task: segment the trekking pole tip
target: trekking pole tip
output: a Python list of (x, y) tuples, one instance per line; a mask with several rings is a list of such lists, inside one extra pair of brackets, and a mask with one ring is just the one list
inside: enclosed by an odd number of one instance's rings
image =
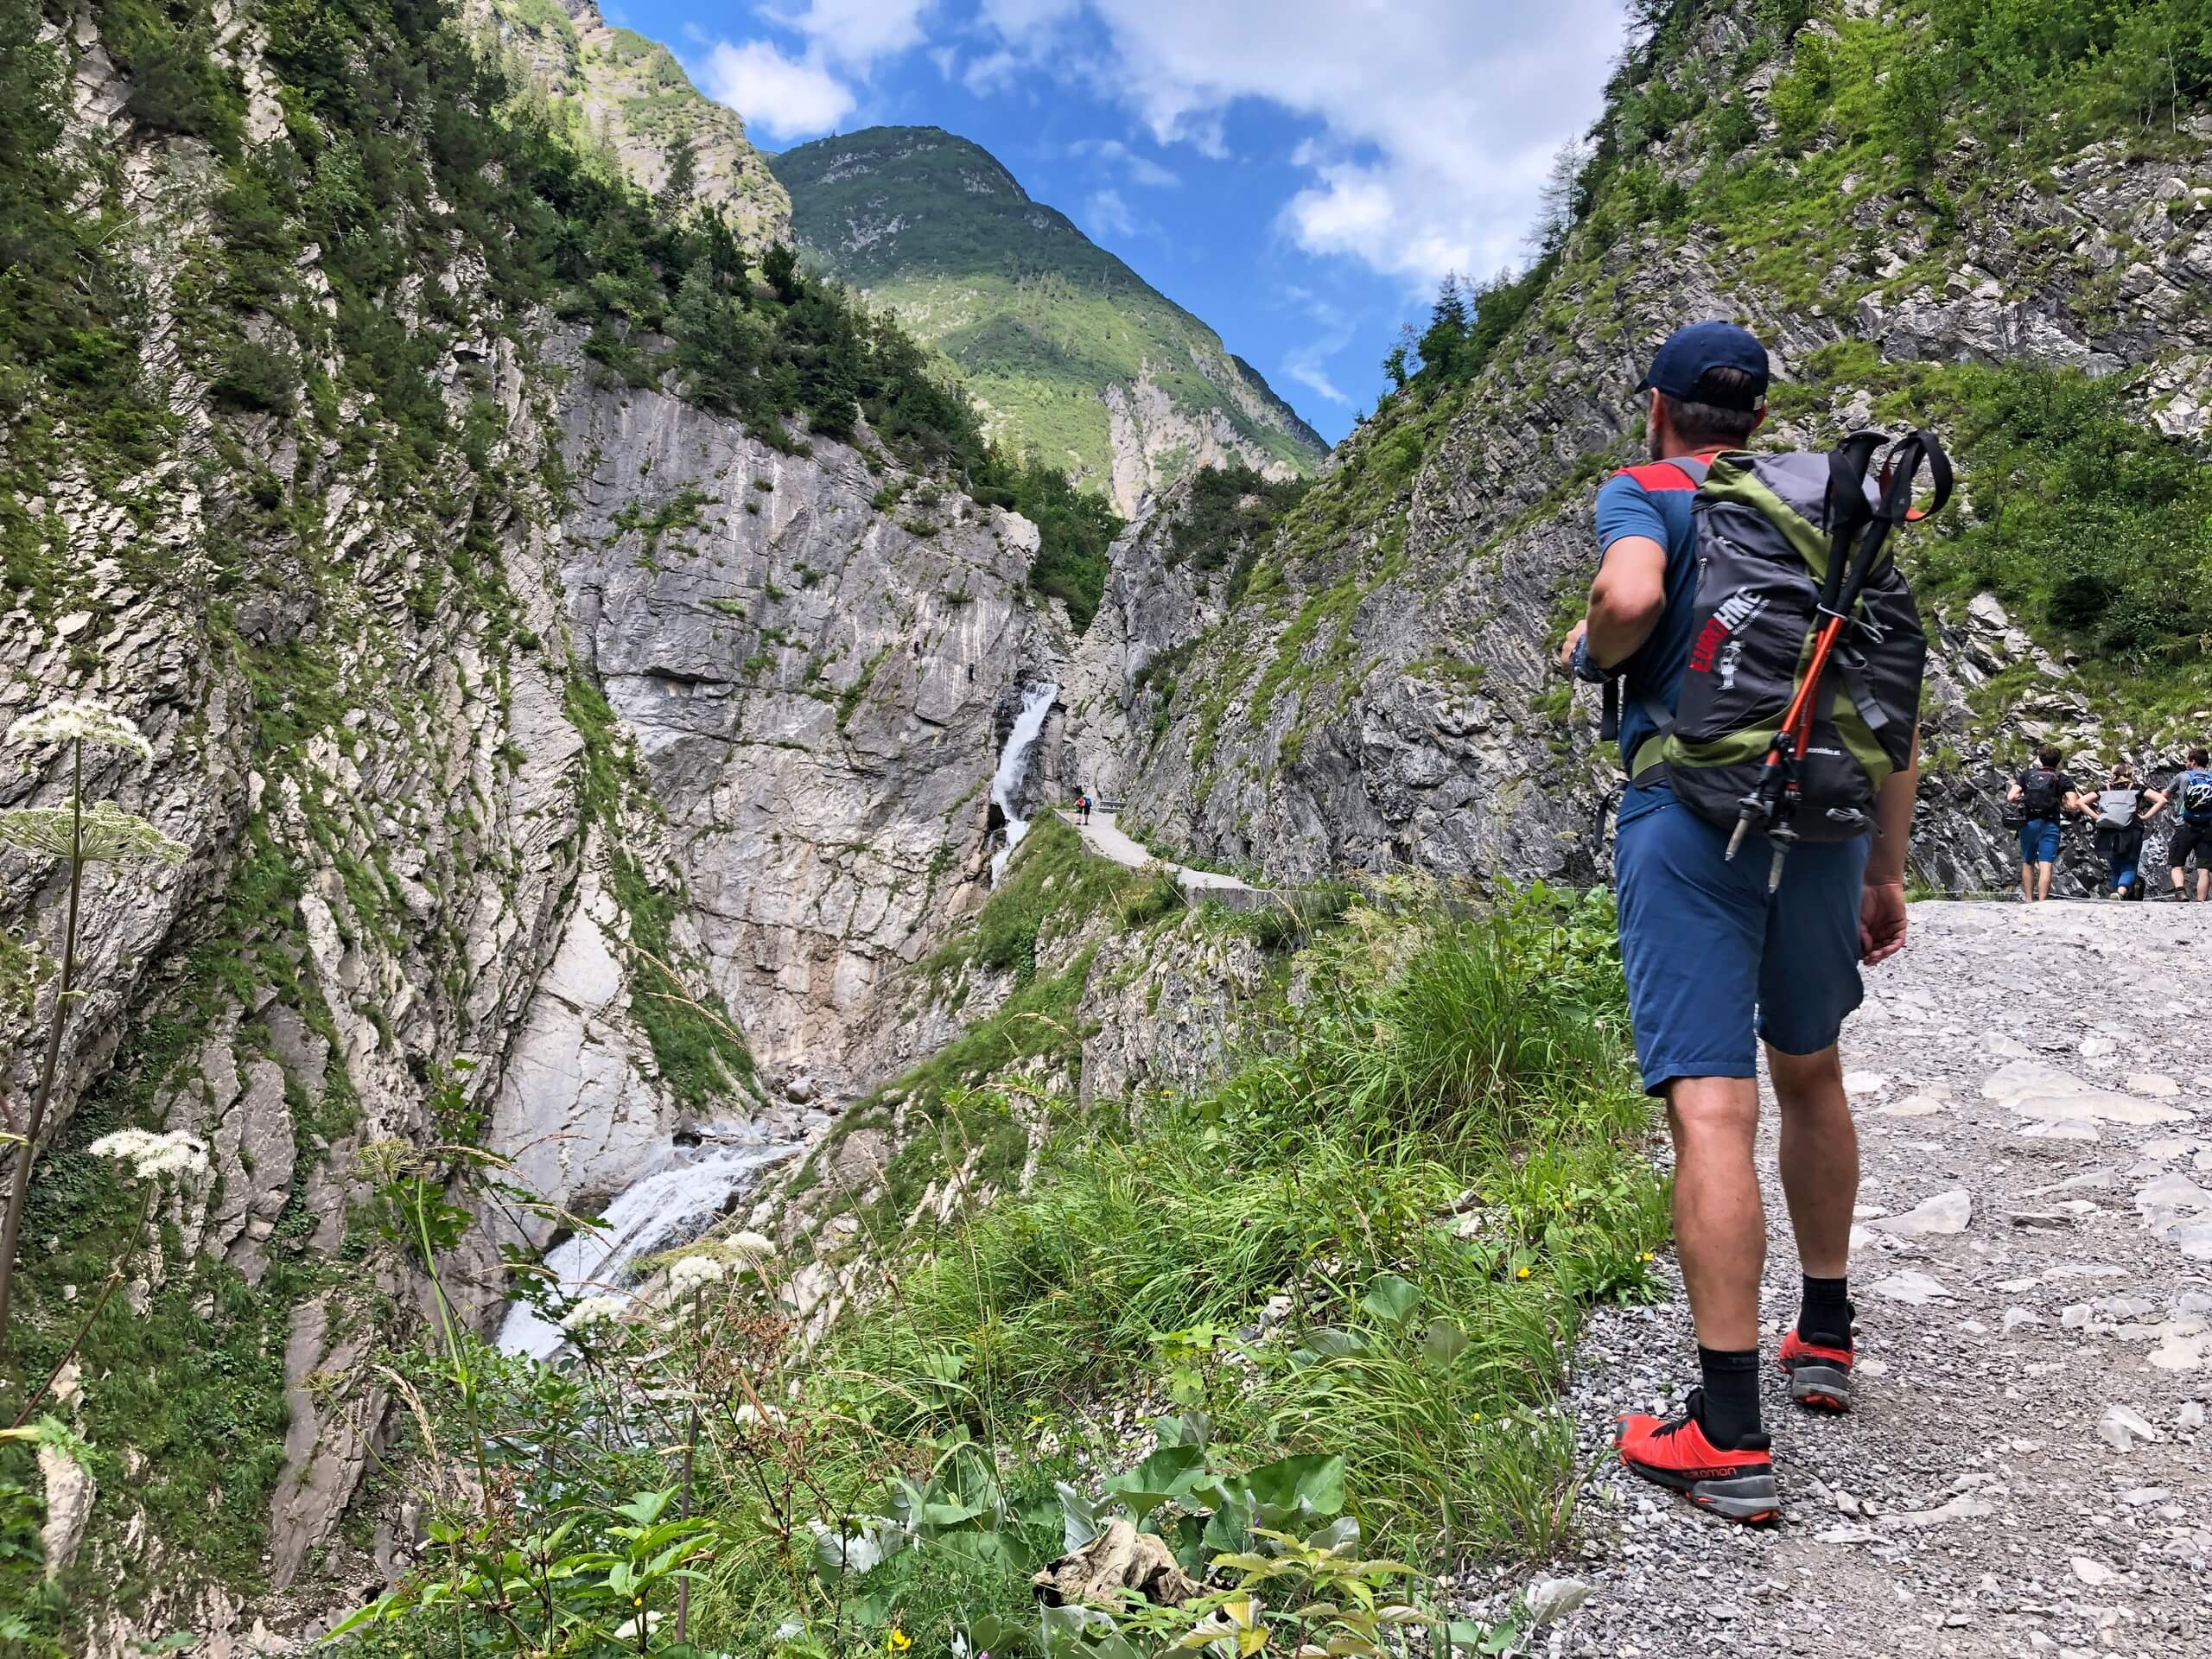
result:
[(1747, 815), (1739, 818), (1727, 844), (1724, 860), (1732, 861), (1737, 856), (1751, 824), (1751, 817)]
[(1784, 858), (1787, 851), (1786, 844), (1777, 842), (1774, 847), (1770, 871), (1769, 887), (1770, 894), (1777, 891), (1783, 873)]

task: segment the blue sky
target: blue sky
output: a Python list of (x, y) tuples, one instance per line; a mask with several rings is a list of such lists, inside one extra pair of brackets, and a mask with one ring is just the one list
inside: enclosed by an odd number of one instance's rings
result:
[(1218, 332), (1332, 442), (1374, 401), (1382, 356), (1400, 323), (1421, 313), (1446, 270), (1484, 276), (1520, 262), (1552, 156), (1588, 127), (1624, 38), (1621, 0), (601, 0), (607, 19), (669, 43), (704, 91), (738, 109), (763, 149), (880, 124), (940, 125), (984, 145), (1026, 185)]

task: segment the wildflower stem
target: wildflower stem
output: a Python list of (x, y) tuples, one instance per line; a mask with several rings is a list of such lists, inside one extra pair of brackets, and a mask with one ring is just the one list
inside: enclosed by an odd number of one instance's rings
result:
[(3, 1221), (0, 1223), (0, 1351), (6, 1351), (20, 1227), (39, 1136), (51, 1096), (63, 1034), (70, 1010), (83, 868), (82, 737), (72, 741), (72, 844), (61, 970), (39, 1084), (24, 1133), (23, 1143), (16, 1158)]
[[(679, 1519), (687, 1522), (691, 1518), (693, 1471), (699, 1426), (699, 1410), (695, 1395), (688, 1414), (682, 1466)], [(675, 1640), (678, 1648), (687, 1644), (690, 1583), (689, 1577), (678, 1580)]]
[(116, 1289), (125, 1281), (127, 1267), (143, 1236), (159, 1187), (149, 1182), (139, 1220), (133, 1232), (130, 1248), (115, 1262), (101, 1290), (67, 1349), (39, 1387), (28, 1395), (10, 1429), (22, 1429), (63, 1371), (75, 1357), (92, 1327)]

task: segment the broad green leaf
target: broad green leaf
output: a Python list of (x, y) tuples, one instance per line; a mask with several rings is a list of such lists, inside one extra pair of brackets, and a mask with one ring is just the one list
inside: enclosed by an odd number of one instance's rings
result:
[(1238, 1552), (1249, 1548), (1251, 1539), (1249, 1501), (1240, 1495), (1226, 1495), (1226, 1501), (1217, 1503), (1205, 1527), (1202, 1543), (1213, 1552)]
[(1328, 1520), (1342, 1511), (1345, 1500), (1344, 1459), (1341, 1455), (1311, 1454), (1284, 1459), (1249, 1471), (1244, 1482), (1261, 1513), (1261, 1524), (1279, 1525), (1279, 1519), (1301, 1515), (1316, 1521)]
[(1154, 1423), (1160, 1446), (1186, 1446), (1204, 1447), (1207, 1443), (1211, 1430), (1211, 1420), (1204, 1410), (1192, 1409), (1179, 1414), (1161, 1417)]
[(1422, 1339), (1422, 1352), (1427, 1362), (1438, 1370), (1444, 1370), (1468, 1349), (1469, 1344), (1465, 1336), (1449, 1320), (1440, 1318), (1429, 1323)]
[(1348, 1549), (1360, 1541), (1361, 1530), (1358, 1521), (1351, 1516), (1339, 1516), (1325, 1527), (1309, 1535), (1306, 1541), (1311, 1548), (1325, 1553)]
[(1098, 1534), (1096, 1507), (1085, 1495), (1066, 1482), (1055, 1482), (1054, 1488), (1060, 1500), (1062, 1519), (1063, 1552), (1071, 1554), (1088, 1545)]
[(1374, 1280), (1360, 1303), (1362, 1308), (1378, 1318), (1394, 1323), (1401, 1323), (1409, 1316), (1420, 1300), (1419, 1288), (1402, 1277), (1394, 1274), (1383, 1274)]
[(1168, 1500), (1186, 1494), (1202, 1473), (1203, 1446), (1180, 1445), (1160, 1447), (1133, 1471), (1104, 1482), (1104, 1491), (1121, 1499), (1140, 1521)]

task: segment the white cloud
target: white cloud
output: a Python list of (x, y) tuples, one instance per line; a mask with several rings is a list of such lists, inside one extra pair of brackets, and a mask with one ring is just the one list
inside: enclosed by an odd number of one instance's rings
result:
[(1137, 223), (1128, 206), (1117, 190), (1108, 188), (1093, 193), (1086, 203), (1085, 218), (1096, 229), (1125, 237), (1135, 235)]
[(789, 57), (768, 41), (753, 41), (740, 45), (718, 41), (695, 66), (699, 84), (709, 97), (736, 110), (752, 128), (780, 139), (803, 138), (834, 130), (857, 105), (853, 90), (817, 62)]
[(1350, 406), (1351, 400), (1331, 379), (1316, 353), (1307, 348), (1301, 348), (1291, 354), (1285, 363), (1284, 372), (1287, 378), (1306, 387), (1327, 401), (1341, 406)]
[(963, 75), (963, 83), (969, 92), (977, 96), (987, 96), (1014, 86), (1025, 74), (1027, 67), (1023, 59), (1011, 51), (999, 50), (973, 60)]
[[(1318, 124), (1320, 134), (1285, 158), (1313, 175), (1281, 214), (1282, 231), (1308, 252), (1347, 256), (1424, 287), (1453, 268), (1484, 276), (1513, 262), (1521, 250), (1552, 155), (1596, 117), (1607, 65), (1623, 41), (1621, 0), (978, 0), (981, 21), (1035, 71), (1082, 77), (1129, 109), (1159, 143), (1189, 143), (1211, 156), (1225, 153), (1225, 119), (1239, 99), (1260, 99)], [(1105, 50), (1071, 50), (1072, 38), (1084, 28), (1103, 37)]]
[(1129, 182), (1141, 187), (1154, 188), (1176, 188), (1181, 181), (1179, 175), (1158, 162), (1133, 149), (1130, 146), (1117, 138), (1083, 139), (1068, 146), (1071, 155), (1094, 156), (1118, 169)]
[(810, 0), (802, 11), (770, 11), (774, 22), (806, 37), (811, 55), (865, 70), (878, 59), (903, 52), (920, 43), (924, 37), (923, 22), (933, 0)]

